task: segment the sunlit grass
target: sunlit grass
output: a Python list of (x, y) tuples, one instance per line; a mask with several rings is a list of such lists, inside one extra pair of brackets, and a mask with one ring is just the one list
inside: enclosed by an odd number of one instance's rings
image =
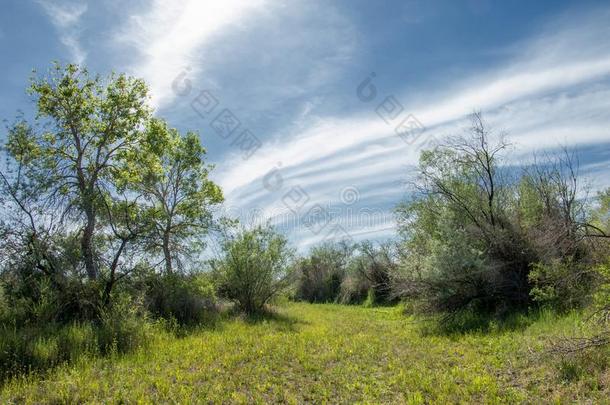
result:
[[(43, 379), (33, 376), (14, 380), (6, 384), (1, 393), (0, 402), (152, 402), (289, 402), (397, 402), (402, 403), (455, 402), (502, 403), (551, 401), (568, 402), (589, 400), (596, 403), (608, 401), (610, 381), (608, 371), (602, 368), (582, 371), (581, 363), (561, 373), (562, 363), (543, 354), (544, 345), (553, 337), (582, 333), (581, 317), (577, 313), (560, 319), (548, 314), (542, 314), (532, 321), (522, 320), (510, 329), (495, 328), (482, 332), (455, 334), (434, 333), (412, 318), (404, 316), (399, 308), (369, 308), (332, 305), (288, 304), (277, 310), (277, 315), (257, 319), (235, 318), (218, 324), (215, 328), (193, 332), (180, 339), (169, 333), (158, 333), (148, 348), (129, 355), (80, 360), (77, 364), (62, 366)], [(608, 355), (608, 351), (596, 352), (596, 356)]]

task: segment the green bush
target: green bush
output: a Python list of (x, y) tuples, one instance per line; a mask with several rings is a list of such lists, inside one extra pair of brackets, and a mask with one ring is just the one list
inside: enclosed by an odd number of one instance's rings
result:
[[(50, 324), (45, 326), (35, 327), (31, 326), (19, 329), (6, 325), (2, 326), (0, 344), (0, 375), (3, 379), (16, 375), (33, 371), (42, 371), (64, 362), (73, 361), (82, 355), (93, 354), (97, 351), (95, 336), (90, 326), (75, 324), (64, 326)], [(84, 339), (75, 339), (77, 335), (82, 335)]]
[(141, 302), (135, 301), (126, 293), (114, 298), (113, 306), (102, 309), (99, 321), (96, 322), (96, 333), (98, 348), (102, 354), (117, 352), (118, 353), (130, 352), (144, 345), (153, 328), (153, 324), (147, 321), (147, 314)]
[(529, 279), (532, 285), (531, 293), (533, 300), (543, 306), (550, 307), (561, 311), (565, 311), (573, 308), (582, 307), (590, 303), (591, 297), (592, 286), (597, 285), (600, 273), (595, 268), (570, 261), (564, 262), (555, 260), (549, 264), (539, 263), (535, 263), (529, 275)]
[(91, 282), (85, 282), (78, 277), (63, 277), (61, 283), (47, 275), (25, 267), (20, 269), (13, 269), (0, 274), (0, 279), (4, 286), (4, 300), (6, 309), (4, 315), (6, 321), (21, 327), (28, 324), (53, 323), (68, 323), (76, 321), (86, 321), (98, 319), (103, 303), (101, 299), (102, 288), (99, 283)]
[(270, 226), (259, 226), (249, 230), (242, 230), (235, 235), (227, 237), (223, 243), (224, 251), (221, 258), (212, 262), (213, 268), (218, 281), (218, 288), (221, 295), (235, 302), (240, 310), (250, 314), (261, 312), (265, 309), (265, 305), (272, 299), (285, 292), (292, 282), (292, 265), (293, 251), (289, 247), (285, 237), (277, 233)]
[[(371, 282), (360, 273), (355, 271), (351, 267), (347, 272), (346, 276), (342, 282), (340, 291), (339, 302), (343, 304), (359, 304), (365, 302), (369, 297), (374, 300), (374, 293), (371, 287)], [(371, 306), (374, 302), (370, 302)]]
[(346, 266), (351, 250), (347, 245), (327, 243), (314, 247), (310, 252), (308, 257), (302, 258), (296, 263), (296, 275), (297, 279), (295, 295), (295, 299), (311, 302), (334, 302), (338, 300), (341, 290), (341, 286), (344, 280), (346, 272)]
[(173, 273), (160, 275), (153, 274), (148, 276), (144, 279), (144, 305), (151, 316), (168, 320), (174, 320), (180, 325), (191, 325), (204, 323), (211, 320), (217, 311), (215, 289), (214, 285), (209, 274), (199, 273), (186, 275)]
[[(99, 316), (92, 320), (74, 320), (66, 322), (54, 315), (50, 320), (48, 314), (52, 314), (56, 311), (55, 304), (49, 304), (46, 299), (35, 302), (22, 299), (15, 310), (10, 309), (0, 324), (0, 380), (25, 373), (42, 372), (63, 363), (70, 363), (86, 356), (94, 356), (112, 353), (126, 353), (144, 347), (155, 331), (156, 325), (147, 320), (145, 309), (127, 293), (121, 293), (116, 296), (113, 305), (98, 310)], [(21, 318), (26, 311), (29, 318)]]
[(347, 266), (347, 274), (341, 286), (341, 292), (340, 303), (364, 303), (369, 306), (395, 303), (397, 299), (392, 290), (392, 278), (397, 271), (398, 262), (395, 257), (394, 245), (390, 243), (382, 244), (376, 246), (367, 241), (356, 246)]
[(398, 208), (399, 229), (403, 237), (403, 257), (400, 276), (393, 280), (394, 292), (402, 297), (417, 299), (424, 303), (419, 307), (434, 312), (455, 313), (461, 311), (474, 311), (501, 316), (509, 312), (526, 310), (542, 305), (562, 310), (581, 306), (588, 302), (596, 284), (595, 266), (600, 254), (609, 248), (603, 231), (605, 214), (594, 215), (591, 202), (577, 197), (582, 192), (575, 155), (568, 151), (555, 155), (547, 155), (544, 160), (516, 171), (505, 166), (508, 143), (501, 137), (493, 137), (479, 113), (472, 115), (473, 125), (468, 135), (450, 138), (434, 150), (422, 152), (415, 186), (418, 192), (415, 197)]

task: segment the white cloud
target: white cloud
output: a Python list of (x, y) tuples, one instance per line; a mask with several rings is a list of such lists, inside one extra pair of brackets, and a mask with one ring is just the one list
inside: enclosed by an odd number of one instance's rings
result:
[(193, 61), (195, 52), (213, 40), (214, 36), (219, 35), (225, 30), (238, 28), (241, 21), (255, 10), (259, 10), (266, 4), (266, 0), (233, 0), (213, 1), (191, 0), (180, 1), (168, 0), (153, 0), (148, 9), (144, 13), (130, 16), (126, 24), (114, 38), (118, 45), (127, 45), (136, 55), (138, 61), (130, 69), (132, 74), (144, 78), (150, 87), (154, 107), (171, 102), (177, 95), (173, 93), (171, 83), (184, 70), (190, 68), (189, 75), (195, 75), (201, 67)]
[[(586, 122), (563, 122), (566, 114), (607, 105), (599, 95), (586, 90), (575, 99), (566, 100), (562, 103), (552, 97), (539, 99), (541, 93), (551, 90), (560, 91), (610, 74), (610, 59), (591, 63), (588, 68), (585, 63), (557, 68), (555, 73), (547, 71), (515, 74), (515, 76), (484, 83), (476, 88), (469, 88), (463, 93), (441, 99), (415, 111), (415, 115), (429, 128), (428, 135), (440, 137), (456, 130), (455, 120), (461, 119), (476, 108), (480, 108), (496, 115), (493, 121), (495, 126), (512, 132), (517, 124), (521, 132), (513, 134), (523, 147), (548, 147), (557, 142), (575, 142), (579, 143), (601, 141), (610, 136), (602, 123), (594, 129), (588, 124), (588, 130), (582, 127)], [(316, 122), (305, 131), (294, 134), (288, 139), (281, 139), (262, 148), (250, 160), (243, 162), (237, 156), (218, 177), (228, 195), (261, 178), (279, 162), (283, 163), (283, 172), (317, 168), (324, 164), (316, 161), (322, 158), (332, 159), (332, 164), (338, 168), (325, 172), (324, 177), (334, 177), (338, 182), (355, 174), (371, 173), (362, 170), (361, 155), (356, 159), (348, 149), (371, 146), (385, 138), (390, 138), (386, 151), (379, 154), (379, 159), (371, 164), (383, 163), (387, 166), (397, 166), (391, 159), (396, 158), (403, 164), (417, 163), (418, 151), (406, 146), (387, 124), (373, 113), (371, 118), (349, 117), (340, 119), (331, 117), (321, 122)], [(512, 106), (500, 116), (492, 110), (508, 105)], [(526, 118), (531, 123), (524, 128)], [(596, 108), (603, 115), (604, 108)], [(555, 136), (544, 136), (552, 132)], [(559, 121), (563, 127), (558, 128)]]
[[(555, 147), (559, 145), (577, 145), (610, 142), (610, 83), (610, 43), (601, 43), (590, 38), (607, 38), (610, 31), (606, 18), (609, 14), (607, 10), (559, 24), (556, 20), (536, 38), (516, 47), (513, 58), (507, 61), (505, 67), (495, 71), (478, 71), (456, 82), (452, 88), (430, 92), (430, 96), (414, 105), (408, 97), (398, 99), (428, 128), (427, 135), (441, 137), (461, 130), (465, 125), (464, 115), (481, 108), (495, 128), (508, 131), (521, 152)], [(260, 204), (270, 212), (281, 206), (281, 197), (292, 185), (299, 185), (310, 195), (311, 203), (322, 201), (338, 202), (338, 193), (329, 193), (325, 184), (335, 185), (336, 189), (355, 183), (366, 189), (368, 179), (386, 178), (391, 183), (406, 178), (408, 166), (417, 163), (418, 151), (404, 144), (373, 111), (375, 106), (371, 105), (370, 112), (311, 120), (301, 130), (275, 137), (275, 142), (269, 142), (246, 162), (236, 155), (226, 160), (216, 177), (227, 193), (227, 200), (235, 204)], [(282, 163), (281, 172), (285, 178), (286, 187), (278, 193), (269, 193), (261, 187), (262, 177), (278, 163)], [(299, 229), (299, 239), (317, 239)], [(587, 35), (580, 34), (581, 27), (586, 27)], [(396, 193), (388, 193), (388, 198), (396, 199)], [(384, 152), (377, 150), (382, 145)]]
[(74, 62), (80, 64), (85, 61), (87, 54), (83, 49), (79, 41), (80, 33), (80, 20), (83, 14), (87, 11), (88, 7), (86, 3), (70, 3), (48, 0), (38, 0), (38, 2), (43, 8), (60, 34), (60, 40), (64, 46), (68, 49)]
[(559, 66), (548, 66), (536, 71), (522, 71), (507, 75), (503, 71), (499, 74), (497, 79), (493, 79), (486, 83), (465, 88), (462, 92), (433, 106), (429, 106), (415, 111), (415, 115), (428, 125), (434, 125), (462, 117), (476, 108), (485, 109), (495, 108), (512, 101), (549, 91), (565, 88), (610, 76), (610, 57), (604, 57), (575, 63), (569, 63)]

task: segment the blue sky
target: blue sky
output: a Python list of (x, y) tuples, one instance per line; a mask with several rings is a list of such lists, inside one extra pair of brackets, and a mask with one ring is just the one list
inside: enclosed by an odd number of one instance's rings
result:
[[(395, 233), (391, 209), (409, 193), (404, 183), (412, 176), (420, 149), (435, 140), (464, 131), (467, 113), (480, 109), (496, 133), (505, 132), (514, 143), (510, 163), (521, 163), (532, 153), (570, 145), (580, 151), (581, 168), (593, 190), (610, 185), (610, 3), (598, 1), (465, 1), (265, 0), (184, 1), (156, 0), (119, 1), (5, 0), (0, 18), (0, 46), (3, 73), (0, 77), (0, 117), (11, 121), (19, 110), (31, 116), (33, 104), (24, 91), (32, 68), (43, 71), (54, 61), (85, 63), (90, 70), (104, 74), (113, 70), (141, 77), (149, 83), (156, 112), (182, 131), (198, 130), (216, 167), (213, 178), (225, 188), (226, 210), (246, 222), (268, 218), (303, 249), (319, 241), (345, 233), (356, 240), (364, 238), (387, 238)], [(231, 135), (219, 130), (213, 121), (225, 108), (240, 123)], [(405, 119), (424, 128), (406, 142), (396, 132), (396, 126)], [(376, 95), (366, 102), (357, 88), (370, 74)]]

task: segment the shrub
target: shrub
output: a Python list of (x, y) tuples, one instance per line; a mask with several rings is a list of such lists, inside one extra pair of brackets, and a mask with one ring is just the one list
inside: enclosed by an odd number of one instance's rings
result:
[(592, 271), (596, 249), (589, 239), (592, 228), (603, 238), (599, 226), (592, 226), (590, 206), (587, 200), (576, 198), (580, 191), (575, 154), (566, 151), (561, 155), (547, 156), (543, 162), (537, 162), (519, 172), (509, 172), (503, 162), (508, 145), (502, 138), (494, 142), (480, 114), (473, 114), (471, 133), (465, 136), (452, 138), (434, 150), (422, 152), (416, 189), (418, 193), (414, 199), (397, 208), (404, 249), (400, 276), (394, 280), (394, 292), (402, 296), (419, 299), (423, 304), (420, 308), (441, 312), (478, 311), (500, 315), (542, 304), (560, 309), (566, 309), (586, 303), (595, 285)]
[(529, 279), (532, 285), (531, 295), (534, 301), (542, 305), (563, 311), (578, 307), (582, 307), (590, 302), (592, 285), (597, 285), (600, 274), (596, 269), (587, 265), (570, 262), (563, 262), (555, 260), (549, 264), (539, 263), (533, 264), (531, 272), (529, 274)]
[(449, 313), (463, 311), (474, 311), (490, 313), (516, 307), (519, 301), (528, 300), (528, 291), (518, 287), (519, 278), (515, 277), (512, 283), (506, 280), (516, 273), (514, 269), (506, 270), (502, 263), (495, 262), (486, 252), (485, 246), (480, 240), (470, 237), (468, 232), (455, 227), (441, 218), (435, 229), (435, 237), (416, 242), (418, 248), (410, 250), (404, 257), (400, 274), (393, 281), (393, 288), (397, 295), (418, 299), (417, 308), (426, 312), (442, 312)]
[(23, 326), (27, 324), (52, 323), (69, 323), (75, 321), (86, 321), (98, 319), (102, 304), (99, 284), (86, 282), (76, 277), (64, 278), (61, 283), (56, 283), (46, 275), (22, 269), (12, 273), (6, 272), (0, 276), (6, 286), (4, 292), (4, 300), (8, 309), (4, 316), (9, 321), (17, 326)]
[(371, 300), (370, 304), (372, 305), (374, 300), (374, 293), (371, 287), (371, 282), (359, 272), (355, 271), (353, 267), (348, 267), (346, 276), (341, 284), (341, 289), (339, 298), (339, 302), (343, 304), (359, 304), (364, 302), (370, 296)]
[(396, 302), (396, 296), (392, 294), (391, 281), (398, 264), (394, 244), (390, 243), (375, 245), (370, 242), (364, 242), (360, 244), (350, 246), (344, 243), (337, 244), (327, 243), (314, 247), (310, 252), (308, 256), (299, 260), (296, 265), (297, 279), (295, 298), (312, 302), (339, 302), (345, 304), (360, 304), (367, 300), (370, 305), (384, 304)]
[(191, 325), (203, 323), (211, 319), (216, 311), (216, 303), (215, 288), (211, 280), (210, 275), (202, 273), (186, 274), (171, 273), (163, 275), (151, 274), (144, 278), (144, 306), (153, 317), (174, 320), (181, 325)]
[(344, 280), (346, 272), (346, 266), (351, 250), (346, 244), (337, 244), (327, 243), (313, 248), (308, 256), (299, 260), (296, 265), (297, 281), (295, 296), (296, 300), (304, 300), (310, 302), (334, 302), (338, 300), (341, 290), (341, 286)]
[[(596, 274), (599, 278), (599, 287), (595, 293), (594, 298), (594, 306), (598, 316), (602, 321), (610, 326), (610, 236), (603, 238), (599, 238), (597, 242), (600, 248), (596, 249), (599, 254), (598, 263), (596, 267)], [(594, 220), (593, 224), (598, 231), (596, 234), (599, 235), (599, 231), (603, 232), (606, 236), (610, 235), (610, 187), (599, 194), (599, 205), (593, 214)]]
[(250, 314), (263, 311), (266, 304), (273, 298), (285, 291), (290, 285), (292, 281), (291, 262), (294, 253), (289, 247), (285, 237), (277, 233), (270, 226), (258, 226), (250, 230), (242, 230), (233, 236), (227, 236), (223, 243), (224, 249), (223, 256), (212, 263), (218, 282), (219, 294), (235, 302), (240, 309)]
[(391, 282), (393, 275), (397, 270), (397, 263), (393, 244), (389, 243), (383, 244), (376, 246), (369, 242), (363, 242), (355, 247), (354, 254), (350, 259), (347, 269), (347, 275), (342, 284), (341, 289), (341, 302), (346, 303), (361, 303), (366, 301), (368, 305), (388, 304), (396, 301), (396, 297), (393, 295)]
[(132, 351), (144, 345), (153, 328), (153, 324), (148, 322), (146, 310), (141, 300), (134, 300), (128, 293), (119, 293), (113, 299), (113, 305), (102, 309), (99, 320), (94, 324), (96, 325), (97, 343), (101, 353), (105, 354), (113, 352), (123, 353)]

